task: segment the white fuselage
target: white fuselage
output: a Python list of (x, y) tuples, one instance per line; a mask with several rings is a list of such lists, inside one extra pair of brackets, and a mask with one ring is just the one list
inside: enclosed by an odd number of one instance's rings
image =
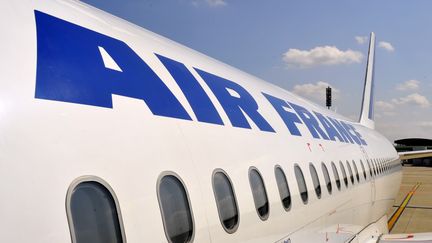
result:
[[(182, 180), (187, 190), (193, 214), (194, 228), (193, 242), (289, 242), (344, 242), (368, 226), (383, 218), (398, 192), (401, 178), (398, 155), (390, 142), (377, 132), (350, 121), (339, 115), (311, 103), (275, 86), (129, 23), (80, 2), (60, 1), (21, 1), (1, 3), (2, 12), (0, 26), (2, 32), (0, 66), (1, 75), (0, 96), (0, 242), (23, 242), (46, 243), (72, 242), (66, 207), (66, 196), (71, 183), (82, 176), (96, 176), (110, 185), (117, 198), (123, 223), (124, 235), (128, 242), (167, 242), (157, 192), (157, 182), (163, 172), (174, 172)], [(44, 46), (37, 34), (51, 30), (42, 23), (37, 30), (35, 10), (123, 42), (156, 74), (182, 106), (191, 119), (182, 119), (155, 114), (146, 101), (128, 93), (134, 91), (134, 86), (110, 93), (107, 99), (112, 99), (112, 107), (71, 101), (52, 98), (62, 91), (65, 98), (75, 95), (58, 87), (44, 86), (41, 94), (36, 79), (39, 74), (42, 78), (63, 79), (44, 73), (61, 64), (55, 60), (53, 66), (40, 67), (50, 58), (49, 53), (41, 59)], [(293, 135), (277, 111), (264, 94), (298, 105), (311, 112), (316, 112), (351, 125), (367, 144), (313, 137), (309, 128), (302, 121), (295, 124), (301, 135)], [(236, 114), (245, 119), (250, 128), (236, 126), (226, 106), (197, 70), (202, 70), (232, 82), (246, 90), (258, 106), (258, 113), (274, 131), (268, 131), (245, 111)], [(157, 55), (161, 55), (185, 65), (213, 105), (223, 124), (199, 121), (197, 113), (190, 101), (191, 94), (184, 92)], [(232, 182), (239, 209), (239, 225), (234, 233), (228, 234), (221, 225), (212, 185), (212, 175), (216, 168), (224, 170)], [(269, 215), (265, 222), (257, 216), (248, 176), (250, 167), (256, 167), (262, 175), (269, 201)], [(289, 211), (283, 208), (275, 178), (275, 168), (278, 164), (283, 169), (288, 182), (292, 202)], [(302, 201), (294, 170), (295, 163), (301, 166), (308, 189), (308, 203)], [(371, 177), (366, 160), (385, 160), (388, 170)], [(321, 185), (322, 196), (318, 199), (315, 193), (309, 167), (310, 162), (316, 167)], [(117, 63), (118, 67), (107, 59), (99, 62), (112, 72), (127, 72), (129, 67)], [(353, 159), (358, 167), (360, 182), (352, 184), (346, 164), (348, 160), (354, 172)], [(321, 162), (327, 166), (332, 182), (332, 193), (327, 192)], [(341, 190), (337, 189), (331, 162), (336, 164), (341, 181)], [(339, 161), (343, 163), (348, 175), (348, 187), (344, 184)], [(82, 40), (71, 34), (63, 38), (73, 44)], [(108, 47), (101, 46), (112, 58), (116, 62), (116, 55), (111, 53)], [(233, 98), (239, 96), (238, 92), (228, 89)], [(366, 180), (359, 161), (366, 167)], [(97, 84), (104, 90), (104, 80)], [(292, 115), (299, 113), (285, 107)], [(86, 62), (88, 58), (83, 54), (81, 61)], [(85, 70), (74, 70), (85, 75)]]

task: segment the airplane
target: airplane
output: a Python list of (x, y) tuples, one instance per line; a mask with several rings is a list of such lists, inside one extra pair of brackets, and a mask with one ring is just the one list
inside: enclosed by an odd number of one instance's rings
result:
[(360, 121), (355, 122), (293, 94), (283, 89), (84, 3), (70, 0), (3, 1), (0, 28), (2, 32), (0, 67), (2, 77), (0, 93), (0, 193), (0, 242), (60, 243), (183, 242), (385, 242), (431, 240), (432, 234), (393, 235), (388, 232), (386, 211), (391, 207), (398, 192), (402, 177), (400, 159), (391, 142), (374, 129), (374, 82), (373, 78), (375, 35), (371, 34)]

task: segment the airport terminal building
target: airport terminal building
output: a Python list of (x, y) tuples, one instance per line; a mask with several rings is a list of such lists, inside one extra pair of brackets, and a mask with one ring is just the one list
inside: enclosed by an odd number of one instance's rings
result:
[[(432, 139), (418, 138), (406, 138), (404, 139), (394, 140), (395, 147), (398, 152), (414, 151), (432, 149)], [(411, 163), (414, 165), (419, 165), (432, 166), (432, 157), (427, 157), (429, 158), (415, 159), (411, 159), (404, 162), (405, 163)]]

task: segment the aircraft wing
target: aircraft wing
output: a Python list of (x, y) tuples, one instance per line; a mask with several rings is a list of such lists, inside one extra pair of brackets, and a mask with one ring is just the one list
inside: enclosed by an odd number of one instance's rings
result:
[(401, 160), (413, 159), (429, 157), (432, 157), (432, 150), (421, 150), (417, 151), (401, 152), (398, 153)]
[(382, 243), (390, 243), (409, 242), (415, 242), (419, 243), (432, 242), (432, 233), (429, 232), (427, 233), (404, 234), (388, 234), (381, 236), (380, 240), (377, 242)]

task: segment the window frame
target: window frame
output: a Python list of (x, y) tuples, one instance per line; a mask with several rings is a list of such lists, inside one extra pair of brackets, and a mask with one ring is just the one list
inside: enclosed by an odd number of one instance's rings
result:
[(348, 170), (352, 186), (353, 185), (355, 185), (355, 180), (353, 172), (350, 164), (348, 160), (346, 160), (346, 163)]
[(336, 164), (332, 161), (331, 164), (332, 169), (335, 180), (336, 185), (339, 191), (341, 190), (341, 185), (342, 183), (340, 179), (339, 172), (338, 172)]
[(344, 183), (346, 188), (348, 188), (349, 184), (349, 179), (346, 172), (345, 168), (342, 161), (339, 161), (339, 165), (341, 168), (343, 180)]
[(88, 182), (92, 182), (97, 183), (103, 186), (110, 194), (114, 202), (117, 214), (118, 223), (119, 225), (122, 242), (125, 243), (127, 242), (126, 239), (125, 231), (123, 222), (123, 218), (121, 213), (119, 201), (114, 191), (110, 185), (106, 181), (99, 177), (91, 175), (81, 176), (73, 180), (69, 187), (67, 191), (65, 203), (68, 223), (69, 227), (69, 231), (71, 236), (72, 243), (76, 243), (77, 241), (76, 237), (76, 233), (73, 222), (72, 215), (71, 204), (72, 196), (74, 191), (80, 184)]
[[(240, 224), (240, 212), (238, 204), (238, 202), (235, 191), (232, 181), (224, 169), (218, 168), (213, 171), (211, 181), (212, 179), (212, 188), (215, 199), (216, 207), (217, 207), (219, 220), (222, 226), (227, 233), (232, 234), (236, 232)], [(228, 229), (222, 221), (220, 214), (221, 212), (219, 204), (217, 200), (216, 192), (215, 188), (214, 177), (217, 173), (221, 173), (225, 176), (228, 181), (230, 185), (230, 188), (232, 192), (236, 209), (237, 211), (237, 222), (235, 226), (231, 229)]]
[(377, 175), (378, 175), (382, 174), (380, 172), (379, 162), (379, 159), (376, 159), (375, 161), (377, 173)]
[[(309, 170), (311, 177), (315, 193), (315, 194), (319, 200), (322, 196), (322, 191), (319, 176), (317, 171), (313, 163), (309, 163)], [(316, 179), (318, 184), (316, 186), (314, 178)], [(313, 170), (314, 172), (314, 173), (312, 172)]]
[(172, 171), (163, 171), (159, 176), (157, 180), (156, 186), (157, 196), (159, 207), (159, 211), (160, 211), (163, 223), (164, 231), (166, 238), (169, 243), (171, 243), (171, 241), (170, 237), (167, 232), (167, 230), (164, 213), (162, 209), (162, 205), (160, 195), (160, 188), (161, 180), (166, 176), (172, 176), (176, 178), (181, 184), (185, 192), (185, 193), (189, 208), (192, 222), (192, 234), (189, 241), (187, 242), (193, 242), (194, 240), (196, 229), (195, 225), (195, 221), (193, 212), (193, 208), (190, 199), (190, 195), (184, 182), (180, 176), (176, 173)]
[(357, 166), (355, 162), (355, 160), (352, 160), (353, 165), (355, 173), (355, 178), (356, 178), (358, 183), (360, 183), (360, 177), (359, 172)]
[(369, 159), (366, 159), (366, 160), (369, 170), (370, 177), (368, 178), (372, 178), (373, 177), (373, 173), (372, 168), (370, 164)]
[(365, 181), (367, 180), (367, 176), (366, 169), (362, 160), (360, 158), (359, 162), (360, 160), (360, 164), (363, 172), (363, 176)]
[(378, 159), (378, 166), (380, 173), (381, 175), (382, 173), (382, 163), (381, 159)]
[[(305, 205), (308, 203), (309, 199), (309, 195), (308, 190), (307, 183), (305, 179), (303, 171), (299, 164), (295, 163), (294, 166), (294, 173), (297, 183), (297, 184), (299, 191), (299, 195), (304, 205)], [(302, 193), (300, 189), (300, 185), (296, 172), (297, 171), (299, 171), (302, 178), (302, 182), (303, 182), (305, 189), (305, 193), (306, 197), (304, 200)], [(297, 169), (298, 167), (298, 170)]]
[(381, 174), (380, 161), (379, 159), (376, 160), (377, 168), (377, 173), (380, 174)]
[[(292, 196), (286, 175), (285, 171), (283, 169), (280, 165), (275, 165), (274, 170), (275, 176), (275, 180), (277, 185), (280, 198), (280, 199), (282, 206), (287, 212), (290, 211), (290, 210), (292, 206)], [(289, 206), (288, 208), (284, 206), (283, 199), (282, 199), (280, 191), (279, 186), (276, 175), (276, 170), (279, 169), (280, 169), (284, 177), (284, 179), (286, 183), (290, 200)]]
[[(255, 209), (257, 214), (262, 221), (266, 221), (269, 217), (270, 213), (270, 203), (267, 191), (263, 177), (259, 170), (256, 167), (252, 166), (250, 168), (249, 166), (248, 174), (249, 186), (251, 190), (253, 200)], [(257, 205), (255, 203), (255, 199), (253, 193), (253, 189), (252, 187), (250, 177), (251, 179), (251, 171), (254, 170), (255, 170), (259, 176), (262, 182), (265, 196), (267, 201), (268, 207), (268, 212), (264, 215), (263, 216), (259, 213)]]
[(325, 163), (323, 161), (321, 164), (321, 169), (323, 173), (324, 181), (326, 183), (325, 186), (326, 187), (329, 194), (331, 195), (332, 193), (332, 189), (333, 189), (332, 185), (332, 181), (327, 167)]

